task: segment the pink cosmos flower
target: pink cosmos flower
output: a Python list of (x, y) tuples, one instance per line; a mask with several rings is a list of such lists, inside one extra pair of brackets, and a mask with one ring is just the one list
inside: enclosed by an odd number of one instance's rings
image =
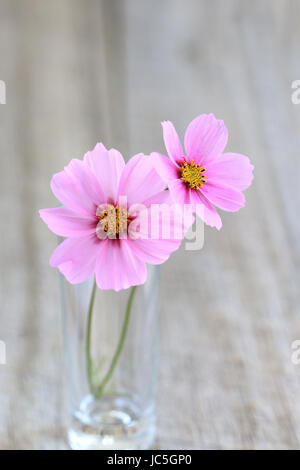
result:
[(216, 119), (213, 114), (202, 114), (193, 120), (187, 128), (184, 139), (185, 153), (183, 151), (179, 138), (173, 125), (169, 120), (162, 123), (164, 141), (169, 157), (168, 158), (158, 153), (151, 153), (156, 169), (167, 185), (174, 200), (184, 204), (190, 204), (207, 225), (214, 226), (219, 230), (223, 224), (215, 206), (225, 211), (234, 212), (245, 206), (245, 199), (242, 191), (249, 187), (253, 178), (252, 172), (254, 168), (246, 156), (234, 153), (223, 153), (227, 143), (228, 133), (223, 121)]
[[(143, 237), (134, 239), (128, 235), (131, 222), (136, 222), (139, 216), (150, 210), (152, 204), (170, 203), (169, 191), (164, 191), (166, 185), (153, 168), (153, 159), (142, 154), (135, 155), (126, 165), (120, 152), (114, 149), (107, 150), (100, 142), (95, 148), (84, 156), (84, 160), (73, 159), (61, 172), (54, 175), (51, 182), (51, 189), (63, 206), (39, 211), (41, 218), (55, 234), (66, 238), (55, 250), (50, 259), (50, 265), (58, 268), (70, 283), (76, 284), (85, 281), (95, 273), (98, 288), (119, 290), (144, 283), (147, 275), (146, 263), (160, 264), (167, 260), (171, 253), (178, 248), (188, 226), (182, 232), (182, 237), (164, 239), (161, 235), (164, 222), (162, 216), (156, 220), (159, 236), (155, 239)], [(175, 217), (170, 223), (175, 231), (177, 222)], [(127, 207), (122, 201), (125, 195), (127, 199)], [(136, 209), (142, 204), (140, 212)]]

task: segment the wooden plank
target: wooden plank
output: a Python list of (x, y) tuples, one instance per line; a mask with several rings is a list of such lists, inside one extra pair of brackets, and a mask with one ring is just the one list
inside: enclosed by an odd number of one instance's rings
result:
[(6, 234), (1, 250), (4, 260), (2, 288), (6, 307), (2, 312), (5, 327), (0, 336), (7, 342), (7, 366), (1, 368), (0, 448), (66, 448), (66, 408), (64, 400), (64, 371), (62, 357), (59, 296), (57, 273), (48, 267), (48, 257), (55, 246), (56, 240), (43, 225), (38, 216), (38, 208), (51, 206), (56, 203), (49, 189), (50, 174), (61, 169), (71, 157), (81, 156), (99, 140), (99, 135), (106, 139), (108, 134), (106, 82), (105, 71), (104, 41), (99, 23), (101, 19), (101, 3), (93, 1), (85, 12), (85, 1), (41, 2), (40, 1), (12, 2), (2, 2), (1, 21), (2, 44), (6, 44), (1, 63), (8, 90), (7, 104), (1, 108), (2, 124), (1, 155), (1, 182), (5, 189), (6, 201), (2, 203), (3, 220), (7, 220)]
[[(206, 229), (204, 249), (198, 253), (179, 252), (164, 268), (164, 308), (162, 338), (159, 444), (162, 448), (175, 447), (233, 448), (297, 447), (299, 436), (295, 410), (300, 408), (286, 384), (293, 383), (294, 391), (298, 389), (297, 370), (290, 362), (290, 345), (299, 330), (298, 274), (298, 221), (295, 215), (299, 195), (293, 163), (299, 143), (298, 123), (290, 99), (290, 82), (286, 78), (289, 63), (285, 51), (298, 41), (298, 28), (289, 28), (289, 24), (299, 11), (299, 5), (293, 2), (293, 10), (288, 9), (287, 2), (225, 2), (188, 2), (188, 6), (180, 1), (141, 3), (131, 1), (127, 10), (129, 94), (131, 106), (131, 128), (132, 154), (144, 146), (149, 152), (157, 141), (156, 150), (163, 151), (161, 128), (152, 124), (166, 118), (174, 121), (182, 136), (186, 124), (198, 113), (211, 111), (224, 119), (230, 131), (229, 149), (250, 155), (257, 169), (254, 187), (247, 192), (247, 207), (239, 214), (225, 214), (222, 233)], [(288, 171), (281, 179), (283, 162)]]

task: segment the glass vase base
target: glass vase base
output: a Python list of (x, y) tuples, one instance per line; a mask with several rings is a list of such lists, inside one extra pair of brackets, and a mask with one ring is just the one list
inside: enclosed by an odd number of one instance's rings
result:
[(134, 400), (125, 396), (115, 394), (102, 396), (99, 400), (95, 399), (92, 395), (89, 395), (82, 400), (79, 410), (74, 413), (68, 433), (69, 443), (72, 450), (142, 450), (148, 449), (152, 446), (155, 435), (155, 415), (151, 410), (145, 414), (141, 414), (137, 405)]

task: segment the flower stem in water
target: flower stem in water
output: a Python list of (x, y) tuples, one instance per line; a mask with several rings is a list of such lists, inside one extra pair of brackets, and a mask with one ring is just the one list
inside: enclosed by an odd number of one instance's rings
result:
[(113, 373), (120, 355), (122, 351), (128, 328), (130, 318), (131, 310), (132, 305), (137, 286), (132, 286), (130, 294), (128, 300), (126, 309), (125, 316), (119, 341), (115, 352), (108, 370), (95, 393), (96, 398), (100, 398), (106, 385), (109, 381)]
[(87, 321), (86, 344), (86, 352), (87, 368), (88, 382), (91, 394), (93, 392), (94, 387), (93, 382), (93, 363), (91, 353), (91, 335), (92, 319), (96, 290), (96, 281), (94, 280), (89, 306), (87, 317)]
[(93, 367), (93, 362), (91, 352), (91, 343), (92, 321), (93, 312), (96, 290), (96, 280), (94, 283), (91, 295), (87, 317), (86, 347), (86, 351), (87, 373), (90, 392), (98, 399), (103, 395), (105, 387), (111, 378), (123, 348), (128, 328), (131, 313), (132, 305), (137, 286), (132, 286), (129, 296), (126, 308), (124, 320), (120, 336), (117, 347), (108, 370), (101, 382), (99, 386), (95, 388), (93, 377), (94, 368)]

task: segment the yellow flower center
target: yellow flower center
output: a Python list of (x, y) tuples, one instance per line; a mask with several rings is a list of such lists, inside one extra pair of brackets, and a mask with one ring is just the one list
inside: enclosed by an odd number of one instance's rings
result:
[(194, 160), (192, 160), (191, 163), (184, 162), (182, 166), (180, 168), (181, 176), (181, 180), (188, 186), (192, 189), (198, 189), (203, 187), (203, 185), (206, 181), (206, 176), (204, 173), (205, 170), (206, 172), (206, 168), (197, 164), (194, 163)]
[[(105, 235), (110, 238), (117, 238), (121, 235), (125, 233), (130, 222), (130, 218), (127, 209), (118, 206), (107, 205), (104, 209), (100, 206), (97, 210), (96, 214), (99, 219), (97, 227), (97, 234), (99, 238), (103, 238)], [(101, 232), (105, 232), (102, 236), (100, 236)]]

